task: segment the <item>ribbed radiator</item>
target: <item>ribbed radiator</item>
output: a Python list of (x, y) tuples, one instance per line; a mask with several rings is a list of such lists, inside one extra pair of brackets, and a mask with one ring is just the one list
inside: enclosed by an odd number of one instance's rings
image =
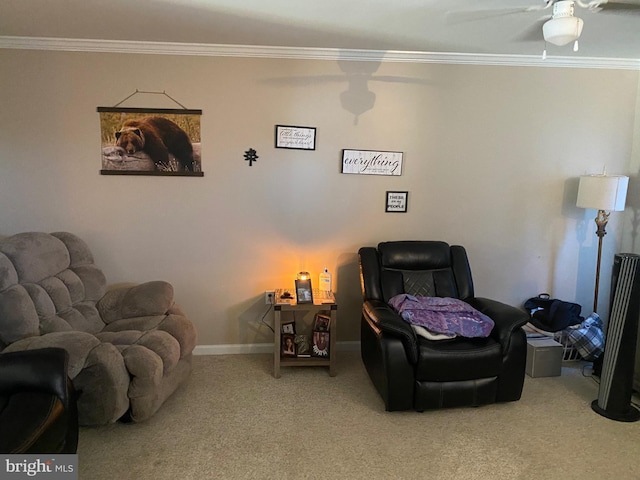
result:
[(640, 411), (631, 405), (636, 348), (640, 310), (640, 255), (630, 254), (615, 254), (612, 276), (610, 314), (608, 323), (598, 398), (592, 402), (593, 411), (613, 420), (630, 422), (640, 420)]

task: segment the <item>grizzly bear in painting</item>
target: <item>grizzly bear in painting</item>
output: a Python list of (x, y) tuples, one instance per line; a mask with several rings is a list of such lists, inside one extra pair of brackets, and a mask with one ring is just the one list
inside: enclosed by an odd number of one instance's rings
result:
[(163, 117), (147, 117), (139, 120), (129, 120), (124, 123), (122, 129), (115, 133), (117, 146), (123, 148), (128, 155), (141, 151), (147, 153), (159, 170), (169, 170), (169, 152), (173, 155), (183, 170), (194, 171), (193, 147), (189, 137), (180, 127), (173, 122)]

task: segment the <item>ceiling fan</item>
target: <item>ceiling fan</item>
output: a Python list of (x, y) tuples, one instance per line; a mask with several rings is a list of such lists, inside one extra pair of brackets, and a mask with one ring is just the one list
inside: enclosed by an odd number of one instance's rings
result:
[[(545, 0), (544, 4), (526, 7), (469, 11), (465, 14), (477, 15), (477, 18), (485, 18), (493, 16), (546, 10), (552, 8), (551, 14), (543, 17), (533, 26), (532, 31), (538, 40), (541, 27), (544, 41), (559, 46), (564, 46), (574, 41), (574, 51), (578, 51), (578, 40), (583, 30), (583, 19), (574, 15), (576, 6), (593, 12), (630, 13), (640, 13), (640, 3), (631, 3), (631, 1), (594, 0), (585, 2), (580, 0)], [(546, 49), (542, 56), (546, 58)]]

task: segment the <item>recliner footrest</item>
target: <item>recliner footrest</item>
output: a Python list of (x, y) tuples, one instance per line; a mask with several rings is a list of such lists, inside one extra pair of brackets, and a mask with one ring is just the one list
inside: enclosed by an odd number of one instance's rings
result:
[(450, 382), (416, 382), (414, 405), (415, 410), (421, 411), (446, 407), (478, 406), (488, 404), (495, 403), (498, 385), (498, 381), (497, 377), (493, 377), (473, 380)]

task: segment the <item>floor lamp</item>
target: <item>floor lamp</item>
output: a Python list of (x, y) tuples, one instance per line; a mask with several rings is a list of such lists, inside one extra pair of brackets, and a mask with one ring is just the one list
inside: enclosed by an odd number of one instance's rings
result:
[(586, 209), (593, 209), (597, 210), (597, 215), (595, 221), (597, 227), (596, 234), (598, 237), (598, 251), (596, 269), (593, 312), (597, 314), (598, 304), (598, 296), (600, 269), (602, 250), (602, 243), (604, 235), (606, 235), (606, 227), (609, 217), (611, 211), (622, 211), (625, 207), (626, 197), (629, 178), (626, 176), (618, 176), (608, 175), (604, 174), (598, 175), (586, 175), (580, 177), (577, 199), (577, 206)]
[[(617, 421), (632, 422), (640, 420), (640, 411), (634, 408), (631, 402), (634, 365), (640, 308), (640, 255), (630, 254), (615, 254), (612, 270), (612, 285), (609, 318), (607, 323), (604, 353), (598, 360), (602, 359), (598, 396), (591, 404), (592, 410), (602, 416)], [(594, 313), (598, 307), (598, 291), (602, 244), (610, 211), (624, 211), (629, 178), (624, 176), (608, 176), (604, 174), (584, 176), (580, 178), (577, 202), (579, 207), (599, 210), (596, 219), (598, 241), (598, 253), (594, 297)]]

